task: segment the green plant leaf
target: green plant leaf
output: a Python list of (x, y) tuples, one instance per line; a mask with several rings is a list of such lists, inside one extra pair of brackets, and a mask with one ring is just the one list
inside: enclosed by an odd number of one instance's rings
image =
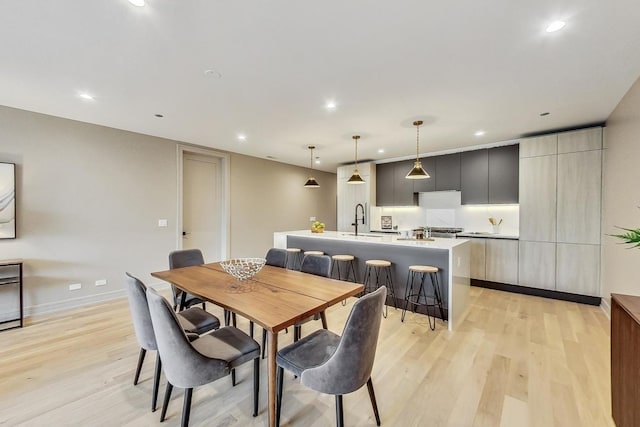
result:
[(620, 227), (615, 227), (621, 230), (625, 231), (625, 233), (619, 234), (611, 234), (610, 236), (623, 240), (622, 244), (629, 244), (634, 245), (629, 248), (640, 247), (640, 229), (631, 229)]

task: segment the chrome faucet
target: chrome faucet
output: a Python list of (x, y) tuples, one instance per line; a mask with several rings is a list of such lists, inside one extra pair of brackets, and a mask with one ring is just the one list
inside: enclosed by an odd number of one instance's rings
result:
[(355, 222), (351, 225), (355, 226), (355, 234), (357, 237), (358, 233), (358, 207), (360, 207), (362, 211), (362, 215), (361, 219), (363, 226), (365, 223), (365, 210), (363, 205), (359, 203), (355, 207)]

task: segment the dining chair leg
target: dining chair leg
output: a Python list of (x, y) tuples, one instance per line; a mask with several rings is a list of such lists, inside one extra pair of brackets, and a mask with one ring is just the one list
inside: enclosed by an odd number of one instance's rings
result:
[(381, 424), (376, 400), (373, 386), (371, 378), (367, 381), (367, 386), (374, 413), (376, 421), (377, 426), (380, 426)]
[(253, 417), (256, 417), (258, 414), (259, 392), (260, 376), (260, 358), (256, 357), (254, 360), (254, 408)]
[(141, 371), (141, 370), (146, 353), (146, 349), (142, 348), (140, 350), (137, 367), (136, 370), (133, 385), (137, 385)]
[(342, 395), (336, 395), (336, 419), (337, 427), (342, 427), (344, 426), (343, 413), (343, 402)]
[(276, 393), (276, 427), (279, 427), (280, 423), (281, 407), (282, 400), (283, 380), (283, 368), (278, 366), (276, 378), (277, 383), (276, 388), (277, 386)]
[(156, 364), (155, 368), (154, 379), (152, 399), (152, 412), (155, 412), (156, 408), (157, 399), (160, 379), (161, 376), (162, 364), (159, 352), (157, 352), (156, 359)]
[(167, 382), (167, 384), (164, 398), (163, 405), (161, 413), (160, 422), (164, 422), (165, 418), (173, 388), (173, 386), (171, 383)]
[(264, 359), (266, 355), (266, 350), (267, 336), (267, 332), (264, 328), (263, 330), (262, 341), (262, 359)]
[(250, 337), (253, 338), (254, 336), (254, 325), (253, 321), (250, 321), (249, 326)]
[(181, 423), (181, 427), (187, 427), (189, 423), (190, 412), (192, 396), (193, 389), (191, 388), (185, 389), (183, 406), (183, 410)]
[(300, 339), (301, 335), (301, 327), (300, 325), (296, 325), (295, 327), (294, 325), (294, 337), (293, 341), (296, 342)]
[(234, 367), (231, 371), (232, 386), (235, 386), (236, 384), (236, 372)]

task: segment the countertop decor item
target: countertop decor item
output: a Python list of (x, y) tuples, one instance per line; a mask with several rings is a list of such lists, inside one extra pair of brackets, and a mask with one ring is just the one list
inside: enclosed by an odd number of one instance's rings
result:
[(324, 232), (325, 228), (325, 224), (319, 221), (315, 221), (311, 226), (311, 231), (314, 233), (320, 233)]
[[(384, 230), (388, 230), (392, 229), (392, 216), (381, 216), (381, 228)], [(396, 228), (397, 230), (397, 225)]]
[(352, 175), (348, 180), (347, 183), (350, 184), (361, 184), (365, 183), (365, 182), (360, 175), (358, 170), (357, 159), (357, 147), (358, 141), (361, 137), (359, 135), (355, 135), (351, 138), (353, 138), (355, 142), (355, 154), (354, 171)]
[(419, 120), (413, 122), (413, 125), (416, 126), (417, 135), (416, 142), (416, 158), (413, 169), (406, 175), (405, 179), (423, 179), (430, 178), (430, 176), (424, 169), (419, 158), (419, 128), (423, 123), (423, 121)]
[(308, 179), (304, 185), (304, 187), (309, 188), (319, 188), (320, 186), (319, 184), (313, 176), (313, 151), (316, 147), (311, 145), (307, 147), (309, 149), (311, 154), (310, 165), (310, 175)]
[(493, 234), (500, 234), (500, 227), (503, 221), (503, 219), (496, 220), (498, 219), (491, 217), (490, 216), (489, 221), (492, 226), (493, 230)]
[(242, 280), (250, 279), (261, 270), (261, 268), (265, 265), (266, 259), (262, 258), (236, 258), (220, 262), (220, 264), (224, 271), (236, 278)]

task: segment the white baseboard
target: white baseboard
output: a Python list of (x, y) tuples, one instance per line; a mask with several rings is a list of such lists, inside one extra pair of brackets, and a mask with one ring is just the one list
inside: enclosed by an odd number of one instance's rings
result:
[(603, 311), (608, 318), (610, 319), (611, 317), (611, 308), (609, 302), (604, 298), (601, 299), (601, 304), (600, 306)]
[[(68, 299), (60, 301), (28, 306), (24, 308), (24, 316), (27, 317), (58, 312), (82, 307), (112, 300), (126, 297), (126, 293), (124, 289), (120, 289), (114, 291)], [(169, 284), (165, 282), (161, 282), (148, 285), (155, 289), (161, 291), (169, 288)], [(18, 316), (17, 311), (15, 316)]]

